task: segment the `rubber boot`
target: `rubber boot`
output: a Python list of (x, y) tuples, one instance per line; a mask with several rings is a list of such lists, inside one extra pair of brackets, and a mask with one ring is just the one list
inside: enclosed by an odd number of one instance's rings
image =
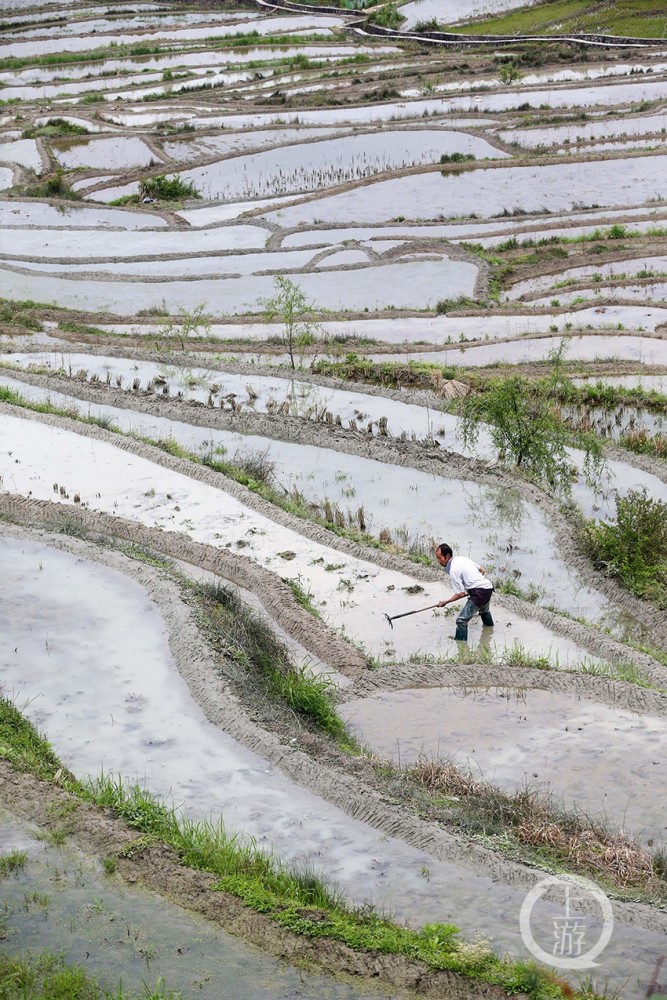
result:
[(468, 631), (467, 626), (457, 624), (455, 634), (453, 638), (457, 641), (468, 641)]
[(480, 616), (482, 624), (487, 627), (494, 627), (494, 622), (493, 617), (489, 611), (483, 612)]

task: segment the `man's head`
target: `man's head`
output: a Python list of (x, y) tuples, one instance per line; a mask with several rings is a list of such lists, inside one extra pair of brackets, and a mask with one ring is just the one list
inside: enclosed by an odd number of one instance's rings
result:
[(445, 543), (441, 543), (435, 547), (435, 556), (439, 564), (446, 567), (453, 556), (453, 552), (450, 546)]

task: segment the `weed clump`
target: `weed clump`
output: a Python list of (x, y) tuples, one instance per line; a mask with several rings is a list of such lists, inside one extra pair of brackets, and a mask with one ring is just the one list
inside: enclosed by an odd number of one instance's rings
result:
[(667, 503), (651, 498), (645, 486), (640, 490), (632, 490), (624, 497), (616, 495), (616, 519), (610, 522), (592, 521), (585, 526), (583, 533), (584, 541), (597, 568), (620, 580), (631, 593), (654, 602), (662, 609), (667, 608)]
[(534, 850), (537, 856), (548, 862), (566, 863), (570, 869), (581, 874), (592, 875), (619, 889), (639, 888), (661, 899), (666, 892), (664, 857), (662, 853), (653, 854), (621, 834), (608, 831), (602, 825), (558, 808), (550, 799), (526, 787), (513, 793), (507, 793), (465, 771), (448, 759), (431, 760), (421, 756), (413, 766), (405, 770), (405, 776), (439, 798), (446, 797), (456, 810), (455, 821), (470, 834), (488, 837), (507, 837), (508, 833), (518, 843)]
[(63, 169), (59, 168), (54, 172), (42, 180), (27, 185), (21, 189), (21, 194), (26, 197), (35, 198), (64, 198), (70, 200), (80, 200), (81, 195), (72, 189), (65, 179)]
[(22, 131), (21, 138), (34, 138), (42, 136), (46, 137), (75, 136), (89, 134), (89, 129), (83, 125), (73, 122), (61, 117), (54, 117), (48, 119), (44, 124), (30, 127)]
[(169, 177), (165, 175), (156, 175), (158, 176), (143, 179), (139, 185), (139, 194), (141, 198), (147, 198), (164, 201), (175, 201), (186, 198), (192, 198), (199, 199), (201, 196), (192, 183), (185, 182), (176, 175)]
[(441, 155), (439, 162), (440, 164), (455, 163), (461, 163), (475, 161), (476, 158), (474, 154), (467, 154), (459, 152), (453, 152), (455, 153)]

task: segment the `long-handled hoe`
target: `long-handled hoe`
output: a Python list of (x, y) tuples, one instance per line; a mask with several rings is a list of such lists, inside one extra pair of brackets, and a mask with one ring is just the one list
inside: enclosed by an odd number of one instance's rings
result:
[(393, 630), (393, 621), (403, 617), (424, 612), (439, 607), (439, 604), (435, 604), (424, 608), (415, 610), (390, 617), (389, 615), (385, 613), (385, 617)]

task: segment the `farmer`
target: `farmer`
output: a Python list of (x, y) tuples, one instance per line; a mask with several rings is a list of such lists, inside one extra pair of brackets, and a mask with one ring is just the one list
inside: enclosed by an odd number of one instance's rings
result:
[(455, 592), (452, 597), (439, 602), (437, 606), (442, 607), (467, 597), (466, 604), (456, 620), (456, 632), (454, 638), (458, 641), (468, 641), (468, 623), (478, 613), (484, 626), (492, 627), (494, 622), (489, 609), (493, 586), (486, 577), (484, 568), (465, 556), (454, 556), (451, 547), (442, 542), (434, 549), (437, 562), (445, 568), (451, 579)]

